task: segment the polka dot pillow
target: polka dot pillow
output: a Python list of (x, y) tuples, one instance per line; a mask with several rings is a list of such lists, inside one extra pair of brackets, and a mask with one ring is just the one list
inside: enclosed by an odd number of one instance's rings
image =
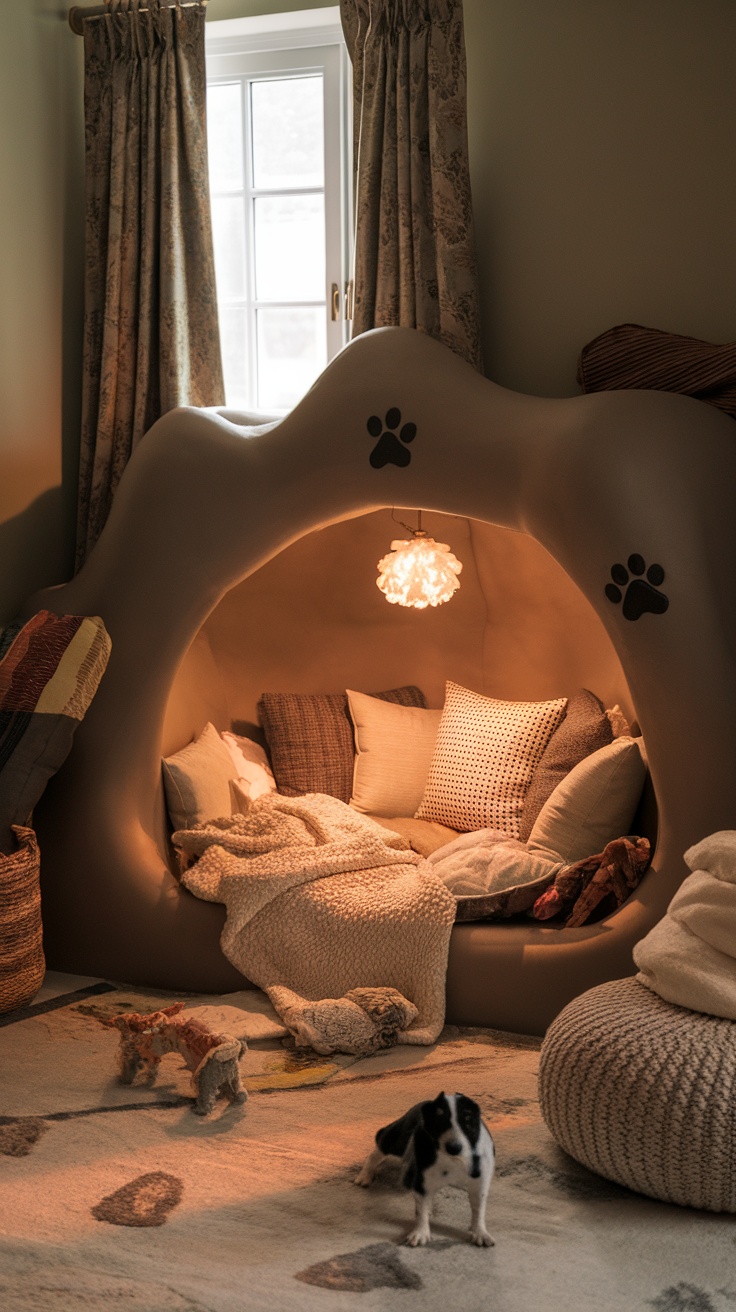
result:
[(446, 699), (424, 795), (416, 816), (422, 820), (434, 821), (464, 832), (492, 828), (517, 839), (524, 798), (534, 771), (553, 733), (563, 719), (567, 702), (565, 698), (542, 702), (513, 702), (486, 697), (448, 681), (446, 687)]

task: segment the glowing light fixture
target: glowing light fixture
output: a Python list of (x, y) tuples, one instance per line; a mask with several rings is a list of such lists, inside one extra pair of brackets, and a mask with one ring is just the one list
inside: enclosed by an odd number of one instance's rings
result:
[(421, 511), (419, 511), (418, 527), (415, 531), (408, 525), (402, 524), (412, 535), (411, 539), (391, 541), (391, 551), (379, 561), (377, 585), (390, 603), (420, 609), (448, 602), (460, 586), (458, 576), (463, 567), (446, 544), (440, 543), (421, 530)]

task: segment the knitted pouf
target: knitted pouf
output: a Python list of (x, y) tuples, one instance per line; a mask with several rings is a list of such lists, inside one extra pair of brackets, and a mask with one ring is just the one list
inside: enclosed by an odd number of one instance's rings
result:
[(722, 1212), (736, 1212), (736, 1023), (671, 1005), (633, 978), (606, 983), (579, 996), (558, 1015), (546, 1033), (541, 1052), (539, 1080), (541, 1112), (552, 1136), (572, 1157), (598, 1174), (643, 1194), (671, 1203)]
[(18, 846), (16, 851), (9, 855), (0, 854), (0, 1014), (15, 1009), (28, 1002), (35, 996), (43, 980), (45, 965), (42, 941), (41, 907), (39, 883), (39, 851), (34, 831), (29, 828), (13, 825), (13, 830)]

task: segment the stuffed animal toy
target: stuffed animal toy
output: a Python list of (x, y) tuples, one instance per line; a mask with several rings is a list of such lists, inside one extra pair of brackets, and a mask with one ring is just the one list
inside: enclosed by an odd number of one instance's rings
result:
[(326, 1055), (337, 1051), (354, 1055), (365, 1056), (396, 1044), (401, 1034), (418, 1015), (418, 1009), (393, 987), (369, 987), (352, 989), (339, 999), (306, 1000), (284, 986), (278, 985), (268, 989), (269, 997), (280, 1017), (295, 1038), (297, 1047), (311, 1047), (318, 1053)]
[(179, 1016), (186, 1004), (180, 1002), (145, 1015), (136, 1012), (117, 1015), (102, 1023), (120, 1030), (119, 1075), (121, 1083), (132, 1084), (142, 1070), (147, 1082), (154, 1080), (162, 1056), (169, 1052), (180, 1052), (191, 1073), (196, 1097), (193, 1110), (200, 1115), (207, 1115), (213, 1110), (217, 1096), (221, 1092), (232, 1102), (243, 1104), (248, 1097), (240, 1081), (239, 1060), (248, 1047), (245, 1041), (223, 1033), (214, 1033), (198, 1019)]

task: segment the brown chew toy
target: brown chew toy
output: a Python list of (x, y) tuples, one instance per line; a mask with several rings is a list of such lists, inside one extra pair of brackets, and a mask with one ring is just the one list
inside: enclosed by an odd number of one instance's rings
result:
[(180, 1052), (191, 1072), (196, 1097), (193, 1110), (200, 1115), (207, 1115), (213, 1110), (217, 1096), (221, 1091), (231, 1102), (244, 1103), (248, 1096), (240, 1081), (239, 1060), (248, 1047), (245, 1041), (224, 1033), (214, 1033), (199, 1019), (178, 1016), (186, 1004), (179, 1002), (165, 1008), (143, 1015), (134, 1012), (115, 1016), (103, 1023), (120, 1031), (119, 1078), (122, 1083), (132, 1084), (141, 1071), (145, 1072), (145, 1081), (154, 1080), (162, 1056), (170, 1052)]

